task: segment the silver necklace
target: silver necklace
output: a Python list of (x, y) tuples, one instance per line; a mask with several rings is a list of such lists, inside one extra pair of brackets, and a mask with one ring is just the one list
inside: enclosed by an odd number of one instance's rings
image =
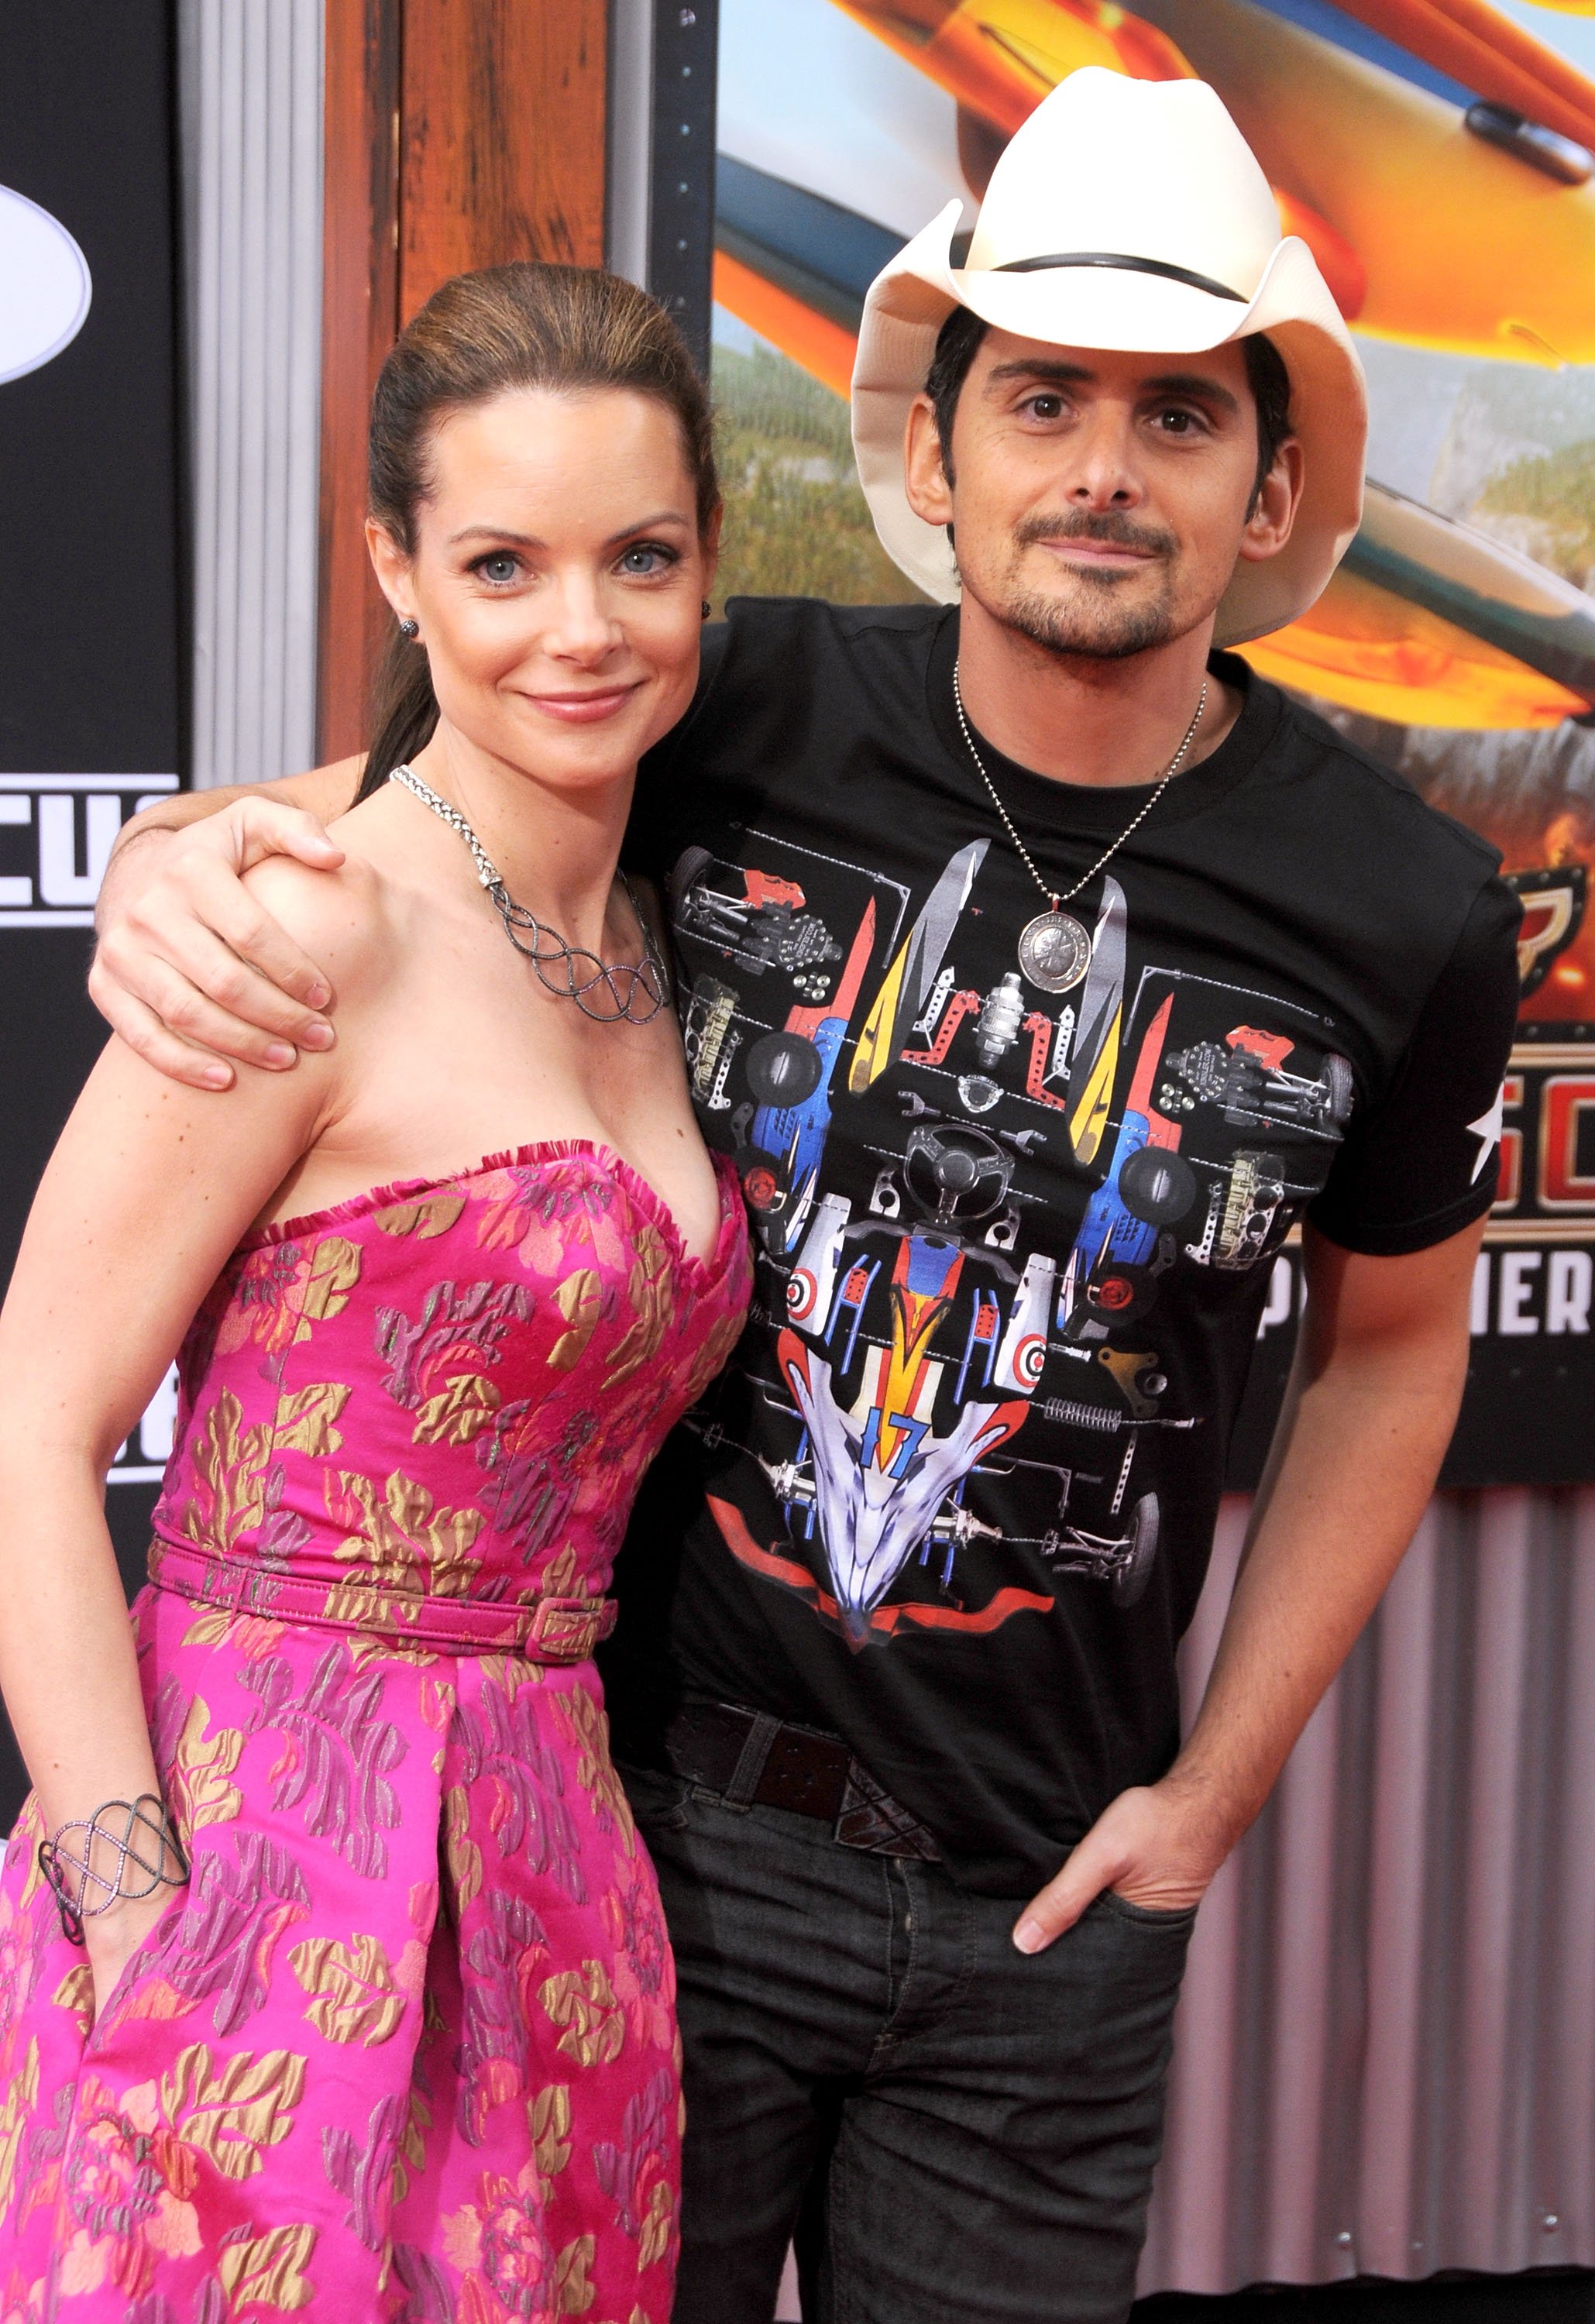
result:
[[(588, 949), (574, 945), (511, 898), (504, 882), (466, 817), (419, 779), (407, 764), (392, 770), (391, 779), (401, 784), (459, 834), (471, 851), (480, 882), (498, 911), (511, 942), (531, 964), (542, 985), (558, 997), (568, 999), (595, 1021), (647, 1024), (661, 1010), (668, 996), (665, 963), (624, 873), (620, 875), (643, 937), (643, 959), (638, 964), (607, 964)], [(602, 989), (611, 1006), (592, 1006), (587, 997)]]
[(958, 724), (969, 752), (1018, 854), (1048, 903), (1049, 909), (1028, 922), (1019, 939), (1018, 956), (1023, 973), (1044, 991), (1060, 994), (1072, 989), (1085, 974), (1092, 954), (1091, 936), (1080, 920), (1062, 908), (1093, 881), (1152, 810), (1185, 760), (1203, 716), (1208, 694), (1208, 679), (1203, 678), (1196, 710), (1176, 752), (1152, 792), (1126, 826), (1073, 887), (1061, 894), (1051, 890), (1042, 877), (1005, 807), (977, 749), (963, 706), (957, 663), (952, 679)]

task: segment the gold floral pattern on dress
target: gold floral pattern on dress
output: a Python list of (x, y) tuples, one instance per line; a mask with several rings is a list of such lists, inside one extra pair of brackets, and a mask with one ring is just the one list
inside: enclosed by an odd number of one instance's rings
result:
[(628, 1857), (635, 1850), (635, 1826), (625, 1791), (610, 1754), (608, 1720), (599, 1699), (578, 1682), (554, 1699), (554, 1716), (574, 1756), (577, 1781), (591, 1794), (601, 1821), (607, 1822)]
[(327, 1937), (303, 1941), (291, 1949), (289, 1957), (294, 1974), (309, 1998), (304, 2015), (330, 2042), (373, 2046), (392, 2037), (404, 2015), (406, 2003), (385, 1950), (375, 1937), (361, 1932), (346, 1944)]
[(327, 1507), (335, 1522), (350, 1529), (334, 1554), (350, 1567), (349, 1579), (359, 1585), (391, 1593), (394, 1600), (419, 1596), (455, 1597), (467, 1596), (479, 1559), (471, 1554), (484, 1520), (480, 1509), (438, 1508), (427, 1487), (396, 1471), (380, 1481), (366, 1475), (341, 1471), (327, 1479)]
[(595, 1959), (586, 1961), (581, 1969), (567, 1969), (546, 1979), (539, 1990), (540, 2004), (552, 2024), (562, 2029), (557, 2047), (584, 2068), (607, 2063), (618, 2056), (625, 2038), (625, 2020), (603, 1962)]
[(205, 1824), (231, 1821), (239, 1814), (244, 1795), (231, 1780), (246, 1740), (241, 1729), (226, 1728), (208, 1735), (210, 1713), (203, 1697), (193, 1696), (177, 1739), (171, 1786), (171, 1805), (180, 1831), (189, 1835)]
[(674, 1313), (669, 1254), (662, 1235), (652, 1226), (642, 1226), (637, 1231), (626, 1293), (635, 1321), (612, 1354), (603, 1384), (611, 1390), (654, 1360), (667, 1333)]
[(197, 1544), (217, 1544), (224, 1552), (263, 1526), (274, 1496), (269, 1467), (274, 1454), (300, 1453), (318, 1461), (338, 1450), (341, 1443), (336, 1423), (352, 1390), (346, 1383), (317, 1382), (275, 1399), (268, 1420), (246, 1425), (239, 1396), (226, 1388), (217, 1394), (196, 1432), (190, 1455), (194, 1489), (183, 1512), (183, 1537)]
[(330, 1236), (318, 1240), (312, 1249), (298, 1295), (299, 1321), (293, 1335), (296, 1345), (310, 1339), (313, 1324), (334, 1318), (343, 1311), (359, 1279), (363, 1258), (358, 1245), (346, 1238)]
[[(0, 2319), (14, 2324), (242, 2324), (406, 2313), (434, 2324), (662, 2324), (669, 2310), (679, 2099), (668, 1958), (653, 1878), (612, 1765), (596, 1674), (511, 1652), (518, 1609), (542, 1596), (599, 1601), (641, 1472), (743, 1312), (750, 1274), (732, 1176), (722, 1167), (724, 1229), (711, 1263), (683, 1259), (650, 1189), (595, 1148), (536, 1148), (441, 1185), (388, 1187), (256, 1238), (226, 1268), (184, 1345), (178, 1441), (154, 1526), (173, 1580), (142, 1593), (133, 1614), (156, 1769), (192, 1858), (191, 1883), (166, 1904), (97, 2018), (88, 1965), (67, 1942), (37, 1868), (38, 1803), (19, 1818), (0, 1875)], [(466, 1618), (487, 1651), (459, 1651)]]
[(94, 2020), (95, 2002), (93, 1973), (87, 1960), (78, 1963), (61, 1980), (51, 1997), (52, 2006), (69, 2010), (77, 2020), (82, 2032), (86, 2036)]
[(242, 2180), (261, 2170), (266, 2149), (289, 2137), (293, 2126), (293, 2112), (303, 2092), (306, 2067), (305, 2057), (281, 2049), (255, 2056), (240, 2052), (217, 2059), (203, 2043), (181, 2051), (160, 2085), (160, 2105), (177, 2138), (203, 2153), (227, 2179)]
[(397, 1238), (412, 1236), (422, 1241), (444, 1235), (458, 1220), (466, 1204), (465, 1196), (450, 1193), (438, 1193), (420, 1200), (390, 1204), (373, 1213), (374, 1222), (383, 1233)]
[(39, 2045), (36, 2039), (29, 2039), (18, 2068), (10, 2075), (0, 2100), (0, 2215), (9, 2209), (14, 2193), (17, 2157), (23, 2132), (39, 2095)]
[(448, 1379), (444, 1388), (425, 1399), (417, 1414), (411, 1439), (417, 1443), (469, 1443), (481, 1433), (502, 1401), (493, 1381), (478, 1374), (458, 1374)]
[(260, 2236), (222, 2244), (217, 2255), (217, 2273), (235, 2315), (261, 2310), (290, 2314), (309, 2305), (315, 2292), (309, 2271), (318, 2230), (309, 2223), (274, 2227)]
[(580, 1362), (600, 1319), (604, 1303), (602, 1282), (597, 1269), (584, 1267), (574, 1271), (560, 1283), (554, 1294), (554, 1301), (567, 1326), (548, 1351), (547, 1362), (555, 1370), (570, 1371)]

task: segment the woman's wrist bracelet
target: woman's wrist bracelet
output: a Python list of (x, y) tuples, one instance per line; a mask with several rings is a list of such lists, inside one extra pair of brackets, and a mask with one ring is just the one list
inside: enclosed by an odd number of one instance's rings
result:
[(119, 1901), (137, 1901), (151, 1895), (158, 1886), (184, 1886), (189, 1878), (189, 1866), (162, 1800), (145, 1794), (134, 1802), (114, 1801), (104, 1803), (88, 1820), (69, 1821), (38, 1847), (39, 1870), (53, 1894), (65, 1936), (73, 1943), (82, 1944), (84, 1921), (109, 1911)]

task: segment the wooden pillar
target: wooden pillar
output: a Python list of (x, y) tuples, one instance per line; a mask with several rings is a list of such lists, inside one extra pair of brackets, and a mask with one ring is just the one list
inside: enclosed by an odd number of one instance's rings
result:
[(318, 662), (318, 748), (324, 761), (358, 750), (364, 734), (365, 698), (386, 610), (372, 578), (362, 531), (365, 501), (365, 420), (375, 376), (398, 328), (399, 115), (401, 0), (327, 0), (323, 220), (323, 318)]
[(401, 155), (400, 306), (401, 321), (414, 314), (440, 282), (457, 272), (521, 257), (597, 266), (604, 258), (605, 0), (404, 0)]
[(521, 257), (601, 264), (604, 237), (606, 0), (327, 0), (326, 173), (318, 734), (324, 760), (362, 748), (370, 673), (389, 617), (370, 576), (362, 533), (365, 504), (364, 442), (369, 397), (383, 359), (400, 327), (451, 273)]

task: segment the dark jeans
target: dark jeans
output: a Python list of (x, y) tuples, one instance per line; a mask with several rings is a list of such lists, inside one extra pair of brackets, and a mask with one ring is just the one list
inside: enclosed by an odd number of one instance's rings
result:
[(825, 1822), (761, 1805), (741, 1810), (677, 1775), (622, 1770), (659, 1878), (678, 1966), (687, 2121), (682, 2209), (683, 2251), (674, 2324), (770, 2324), (788, 2241), (797, 2236), (806, 2324), (1114, 2324), (1128, 2313), (1161, 2128), (1170, 2026), (1194, 1914), (1153, 1913), (1105, 1895), (1054, 1948), (1026, 1959), (1010, 1943), (1019, 1903), (962, 1891), (940, 1865), (895, 1860), (838, 1846)]

